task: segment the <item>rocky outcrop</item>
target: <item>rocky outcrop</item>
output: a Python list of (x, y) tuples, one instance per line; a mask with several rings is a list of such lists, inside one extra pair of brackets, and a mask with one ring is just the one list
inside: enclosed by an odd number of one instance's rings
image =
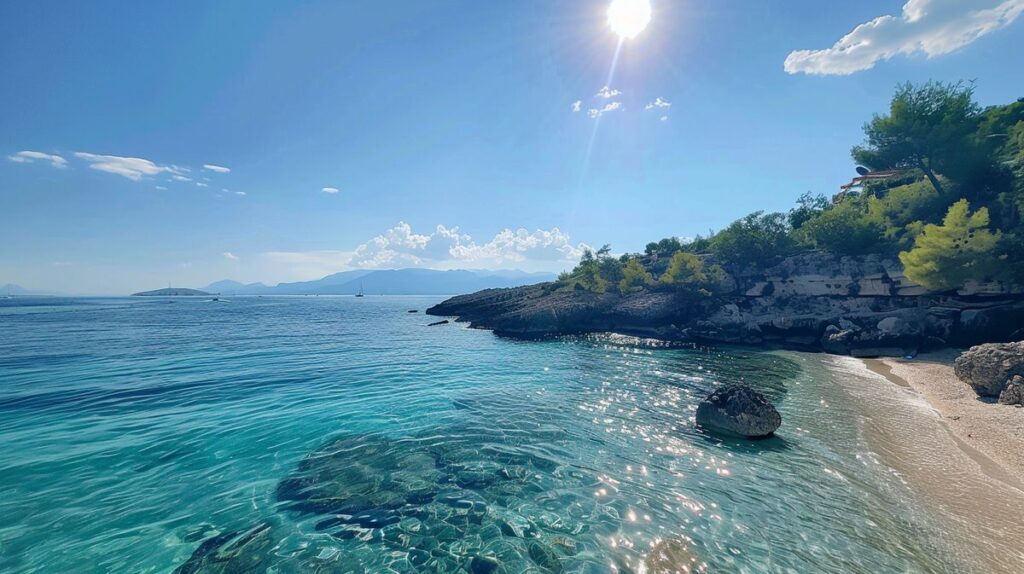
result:
[(1007, 384), (1007, 387), (999, 394), (998, 402), (1002, 404), (1024, 406), (1024, 377), (1016, 376)]
[(696, 297), (657, 287), (627, 295), (566, 289), (551, 283), (508, 289), (496, 289), (455, 297), (427, 310), (428, 314), (457, 317), (474, 327), (491, 329), (501, 335), (532, 338), (554, 335), (609, 331), (672, 340), (705, 343), (730, 343), (822, 351), (859, 356), (902, 356), (923, 350), (1007, 340), (1024, 337), (1024, 293), (998, 284), (973, 284), (957, 293), (930, 293), (906, 279), (897, 261), (876, 257), (842, 257), (813, 253), (790, 258), (765, 270), (731, 270), (728, 291), (712, 297)]
[(954, 368), (956, 376), (972, 387), (981, 396), (999, 397), (1015, 377), (1024, 375), (1024, 340), (1012, 343), (997, 343), (977, 345), (964, 352), (955, 360)]
[(696, 424), (711, 431), (751, 438), (761, 438), (771, 436), (781, 425), (781, 416), (773, 405), (765, 396), (746, 385), (729, 385), (718, 389), (699, 403), (696, 413)]

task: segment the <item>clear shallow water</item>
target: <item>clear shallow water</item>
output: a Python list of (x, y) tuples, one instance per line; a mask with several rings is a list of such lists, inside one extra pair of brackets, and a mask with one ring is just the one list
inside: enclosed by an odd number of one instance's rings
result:
[[(714, 572), (945, 572), (960, 568), (958, 547), (969, 542), (952, 538), (918, 501), (897, 473), (883, 465), (863, 440), (857, 410), (818, 357), (783, 353), (655, 348), (623, 337), (520, 343), (452, 324), (427, 329), (423, 310), (438, 298), (239, 298), (223, 303), (181, 299), (13, 299), (0, 303), (0, 572), (169, 572), (186, 563), (204, 540), (235, 540), (187, 567), (196, 572), (455, 572), (477, 554), (495, 555), (508, 572), (643, 572), (642, 560), (661, 539), (684, 539), (701, 565)], [(718, 384), (741, 380), (758, 387), (776, 401), (785, 420), (778, 438), (755, 443), (721, 442), (692, 430), (696, 402)]]

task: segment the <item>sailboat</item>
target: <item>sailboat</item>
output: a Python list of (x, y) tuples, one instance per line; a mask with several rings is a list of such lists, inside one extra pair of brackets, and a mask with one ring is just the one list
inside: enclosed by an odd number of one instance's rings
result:
[(364, 297), (364, 293), (363, 286), (362, 282), (360, 282), (360, 288), (358, 292), (355, 296), (356, 297)]

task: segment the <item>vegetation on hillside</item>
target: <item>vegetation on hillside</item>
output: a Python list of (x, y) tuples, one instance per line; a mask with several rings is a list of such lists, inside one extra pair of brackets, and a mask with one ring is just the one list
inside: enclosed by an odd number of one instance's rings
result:
[(873, 171), (896, 171), (889, 179), (874, 180), (829, 199), (825, 195), (802, 194), (788, 213), (751, 213), (710, 236), (684, 240), (669, 237), (647, 245), (644, 253), (613, 257), (607, 244), (596, 252), (586, 251), (577, 267), (559, 278), (560, 288), (629, 293), (643, 290), (672, 289), (696, 296), (711, 295), (728, 284), (726, 269), (733, 271), (765, 267), (789, 255), (815, 250), (844, 255), (880, 254), (899, 257), (909, 278), (936, 291), (957, 289), (969, 281), (995, 280), (1024, 285), (1024, 98), (1011, 104), (982, 108), (974, 101), (972, 84), (931, 82), (921, 85), (898, 85), (887, 114), (876, 115), (864, 125), (865, 141), (850, 152), (855, 161)]

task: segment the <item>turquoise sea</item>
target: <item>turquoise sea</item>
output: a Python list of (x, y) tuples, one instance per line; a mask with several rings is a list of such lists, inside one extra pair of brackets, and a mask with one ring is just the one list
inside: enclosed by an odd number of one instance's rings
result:
[[(240, 297), (219, 303), (198, 299), (13, 299), (0, 301), (0, 557), (1, 572), (172, 572), (428, 572), (497, 571), (510, 572), (644, 572), (643, 560), (657, 542), (676, 538), (688, 545), (694, 571), (724, 572), (849, 573), (972, 571), (961, 562), (971, 540), (945, 528), (909, 484), (874, 452), (862, 433), (860, 408), (837, 379), (856, 375), (834, 371), (822, 356), (723, 348), (674, 348), (614, 335), (532, 342), (509, 340), (456, 324), (428, 327), (423, 311), (440, 297)], [(692, 419), (698, 400), (720, 384), (744, 380), (771, 396), (785, 418), (778, 437), (760, 442), (724, 442), (694, 430)]]

